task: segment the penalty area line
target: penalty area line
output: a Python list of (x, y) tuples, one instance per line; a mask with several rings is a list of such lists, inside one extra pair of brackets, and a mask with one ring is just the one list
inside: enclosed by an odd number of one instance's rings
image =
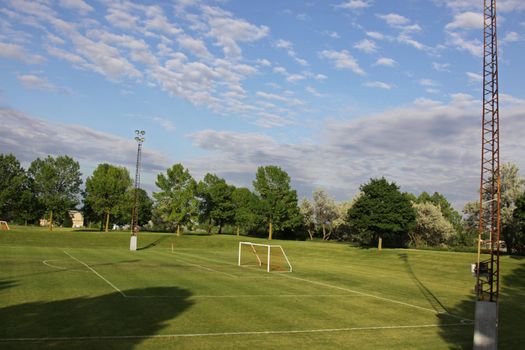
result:
[(452, 323), (450, 324), (432, 324), (416, 325), (394, 326), (380, 326), (358, 327), (319, 329), (291, 330), (248, 331), (242, 332), (227, 332), (205, 333), (190, 333), (150, 335), (99, 336), (58, 337), (32, 338), (8, 338), (0, 339), (0, 342), (15, 342), (60, 341), (113, 340), (140, 339), (174, 338), (193, 337), (206, 337), (229, 336), (259, 335), (286, 334), (326, 333), (337, 332), (373, 331), (390, 330), (416, 329), (446, 327), (472, 326), (472, 323)]
[(80, 260), (76, 258), (67, 252), (63, 250), (63, 252), (71, 258), (83, 265), (93, 272), (96, 275), (104, 281), (114, 289), (118, 292), (125, 298), (127, 298), (127, 295), (112, 283), (87, 264)]

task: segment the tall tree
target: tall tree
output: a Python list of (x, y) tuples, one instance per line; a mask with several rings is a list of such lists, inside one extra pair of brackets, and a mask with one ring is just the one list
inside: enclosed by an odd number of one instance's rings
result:
[(415, 223), (415, 212), (407, 196), (399, 191), (399, 187), (394, 182), (390, 183), (384, 178), (379, 179), (371, 179), (368, 183), (361, 186), (362, 195), (356, 201), (348, 212), (347, 219), (348, 223), (356, 233), (358, 240), (364, 245), (373, 245), (377, 244), (379, 238), (382, 238), (385, 246), (392, 246), (397, 247), (404, 246), (407, 241), (408, 235)]
[(10, 154), (6, 155), (0, 153), (0, 219), (2, 220), (23, 222), (32, 218), (32, 212), (35, 212), (37, 208), (34, 205), (33, 195), (31, 189), (31, 183), (26, 172), (21, 166), (19, 162), (14, 155)]
[[(525, 179), (519, 176), (519, 168), (514, 163), (506, 163), (501, 166), (500, 171), (501, 223), (501, 228), (504, 236), (508, 235), (513, 224), (514, 219), (513, 214), (516, 207), (517, 198), (525, 191)], [(465, 218), (463, 223), (467, 230), (473, 232), (478, 230), (479, 214), (479, 201), (467, 202), (463, 210)]]
[(84, 194), (84, 200), (93, 210), (96, 214), (105, 216), (105, 232), (109, 232), (110, 215), (117, 216), (121, 208), (127, 199), (126, 192), (131, 186), (132, 182), (128, 170), (123, 167), (119, 167), (105, 163), (98, 165), (91, 176), (86, 179), (86, 186)]
[(250, 231), (257, 230), (264, 221), (263, 217), (261, 216), (260, 203), (259, 197), (247, 188), (235, 188), (232, 194), (232, 201), (234, 208), (234, 217), (233, 219), (234, 223), (237, 227), (237, 234), (239, 234), (241, 227), (245, 233), (249, 233)]
[(261, 200), (261, 207), (269, 229), (268, 239), (272, 239), (274, 230), (279, 235), (293, 234), (295, 229), (299, 228), (302, 220), (297, 201), (297, 196), (296, 191), (291, 189), (289, 175), (278, 166), (263, 166), (258, 168), (256, 175), (256, 180), (252, 183)]
[(321, 227), (323, 236), (323, 240), (329, 240), (333, 227), (333, 221), (338, 217), (337, 206), (335, 200), (330, 197), (323, 189), (316, 189), (313, 193), (313, 197), (314, 215), (316, 223)]
[(416, 213), (416, 223), (414, 228), (410, 234), (411, 243), (416, 246), (425, 245), (435, 246), (444, 243), (454, 235), (455, 231), (453, 226), (443, 215), (440, 207), (429, 201), (425, 201), (418, 203), (413, 203), (413, 206)]
[[(200, 201), (199, 207), (201, 220), (202, 219), (210, 224), (212, 222), (219, 226), (218, 233), (221, 234), (224, 224), (232, 222), (234, 218), (234, 205), (232, 201), (232, 194), (234, 190), (234, 186), (229, 186), (224, 179), (220, 178), (214, 174), (207, 173), (202, 181), (200, 181), (197, 187), (197, 191)], [(208, 225), (208, 233), (211, 229), (211, 225)]]
[(313, 240), (315, 229), (314, 207), (312, 203), (306, 198), (302, 198), (304, 199), (300, 202), (299, 208), (301, 213), (303, 217), (303, 225), (308, 234), (310, 238), (310, 240)]
[(177, 229), (177, 233), (180, 234), (180, 229), (181, 225), (191, 225), (198, 214), (198, 202), (196, 198), (197, 184), (187, 169), (185, 169), (181, 163), (174, 165), (166, 171), (166, 174), (159, 174), (157, 177), (156, 186), (161, 190), (158, 192), (154, 192), (152, 196), (156, 199), (156, 204), (154, 208), (154, 216), (158, 222), (157, 223), (162, 225), (169, 229)]
[[(146, 224), (151, 220), (152, 216), (153, 201), (144, 189), (138, 187), (137, 200), (137, 211), (138, 213), (137, 222), (140, 227)], [(134, 202), (134, 195), (135, 189), (131, 187), (127, 189), (125, 194), (125, 198), (119, 206), (117, 212), (117, 213), (114, 217), (115, 223), (121, 225), (130, 224), (133, 210)]]
[(37, 199), (49, 214), (49, 230), (52, 230), (53, 224), (53, 214), (60, 219), (64, 219), (68, 210), (74, 209), (79, 202), (80, 186), (82, 182), (79, 164), (69, 156), (59, 156), (55, 158), (49, 156), (43, 159), (38, 158), (32, 162), (28, 170), (28, 173), (33, 183), (33, 188)]
[(453, 225), (454, 229), (458, 232), (462, 229), (462, 218), (460, 214), (455, 210), (445, 196), (438, 192), (434, 192), (431, 196), (426, 192), (421, 193), (416, 202), (419, 203), (429, 202), (439, 207), (440, 210), (444, 218)]
[(515, 204), (515, 208), (513, 213), (513, 217), (512, 224), (507, 228), (506, 241), (508, 248), (511, 253), (522, 255), (525, 255), (525, 193), (524, 193), (516, 199)]

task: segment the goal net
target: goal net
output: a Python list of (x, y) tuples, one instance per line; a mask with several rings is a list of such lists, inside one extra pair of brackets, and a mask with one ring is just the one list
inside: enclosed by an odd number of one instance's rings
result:
[(271, 271), (292, 272), (292, 267), (284, 251), (280, 245), (259, 244), (248, 242), (239, 242), (238, 266), (248, 266), (262, 268), (269, 272)]

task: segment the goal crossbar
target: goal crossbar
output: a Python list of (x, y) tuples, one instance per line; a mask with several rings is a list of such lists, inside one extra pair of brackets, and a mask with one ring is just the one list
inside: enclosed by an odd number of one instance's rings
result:
[(292, 267), (288, 258), (281, 245), (276, 245), (246, 242), (239, 242), (238, 266), (253, 266), (266, 269), (267, 272), (273, 271), (288, 272), (292, 272)]

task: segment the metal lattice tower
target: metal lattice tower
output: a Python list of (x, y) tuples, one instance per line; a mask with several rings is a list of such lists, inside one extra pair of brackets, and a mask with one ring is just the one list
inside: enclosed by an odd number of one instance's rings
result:
[(132, 214), (132, 235), (134, 236), (137, 234), (139, 225), (138, 224), (138, 194), (140, 187), (140, 176), (141, 154), (142, 144), (144, 141), (145, 130), (135, 130), (136, 135), (135, 140), (138, 144), (137, 152), (136, 167), (134, 187), (134, 200)]
[[(499, 267), (500, 233), (500, 151), (498, 80), (498, 63), (496, 25), (496, 0), (484, 0), (484, 28), (483, 93), (482, 140), (480, 196), (477, 278), (477, 301), (484, 301), (497, 302), (499, 294)], [(484, 252), (490, 256), (482, 260), (480, 255)], [(483, 236), (488, 237), (487, 243), (482, 245)]]

